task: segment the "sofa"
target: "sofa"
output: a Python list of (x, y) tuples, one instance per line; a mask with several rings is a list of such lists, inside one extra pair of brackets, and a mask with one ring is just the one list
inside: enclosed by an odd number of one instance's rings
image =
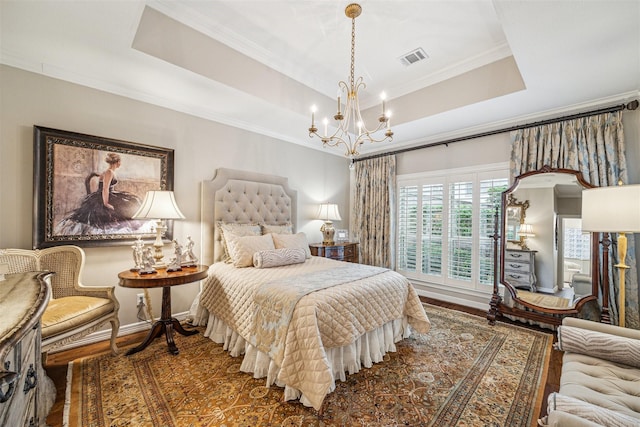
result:
[(560, 426), (564, 427), (583, 426), (640, 426), (640, 330), (631, 329), (574, 318), (566, 317), (558, 329), (558, 340), (555, 348), (564, 352), (559, 391), (548, 396), (548, 415), (539, 421), (540, 426)]

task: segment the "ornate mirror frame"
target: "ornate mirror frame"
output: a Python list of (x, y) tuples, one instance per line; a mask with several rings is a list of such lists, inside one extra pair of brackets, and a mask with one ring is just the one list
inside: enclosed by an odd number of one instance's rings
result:
[[(508, 242), (519, 244), (519, 240), (511, 240), (501, 237), (506, 235), (507, 208), (511, 201), (515, 200), (513, 193), (525, 178), (538, 175), (551, 173), (573, 175), (580, 186), (584, 189), (595, 187), (585, 181), (580, 171), (568, 169), (551, 168), (546, 166), (539, 170), (528, 172), (516, 177), (511, 187), (502, 193), (502, 207), (500, 217), (496, 211), (495, 220), (495, 232), (493, 236), (494, 252), (494, 281), (493, 292), (487, 318), (492, 325), (498, 316), (506, 315), (535, 321), (556, 326), (560, 325), (564, 316), (577, 316), (586, 303), (598, 299), (599, 287), (598, 283), (599, 271), (599, 246), (598, 233), (592, 233), (591, 240), (591, 294), (582, 296), (574, 301), (573, 305), (567, 308), (555, 308), (536, 305), (518, 297), (518, 292), (514, 286), (505, 279), (505, 270), (501, 261), (505, 259), (505, 250)], [(514, 303), (513, 306), (506, 305), (500, 293), (500, 284), (504, 285), (505, 291), (509, 293)], [(553, 232), (557, 241), (557, 228)]]
[(522, 244), (519, 234), (520, 226), (525, 223), (526, 215), (526, 211), (529, 207), (529, 201), (519, 202), (512, 193), (508, 195), (508, 200), (505, 211), (505, 229), (504, 233), (506, 241), (518, 244)]

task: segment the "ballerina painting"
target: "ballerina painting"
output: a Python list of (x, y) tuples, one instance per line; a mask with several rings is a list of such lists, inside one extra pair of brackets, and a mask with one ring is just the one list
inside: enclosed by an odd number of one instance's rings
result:
[(109, 167), (100, 174), (93, 172), (85, 179), (85, 187), (88, 194), (84, 197), (79, 207), (70, 212), (56, 227), (56, 234), (75, 235), (93, 234), (99, 231), (108, 232), (115, 230), (122, 232), (133, 232), (142, 226), (143, 222), (131, 219), (133, 215), (140, 206), (141, 200), (137, 195), (124, 191), (120, 191), (115, 188), (118, 182), (116, 171), (121, 165), (121, 157), (116, 153), (108, 152), (104, 160)]
[[(34, 235), (34, 247), (39, 248), (64, 244), (76, 244), (82, 246), (91, 246), (97, 244), (117, 244), (130, 245), (138, 236), (146, 239), (154, 237), (156, 220), (133, 219), (147, 191), (172, 189), (174, 150), (36, 126), (34, 127), (35, 154), (34, 159), (35, 206)], [(165, 233), (166, 239), (172, 239), (172, 226)]]

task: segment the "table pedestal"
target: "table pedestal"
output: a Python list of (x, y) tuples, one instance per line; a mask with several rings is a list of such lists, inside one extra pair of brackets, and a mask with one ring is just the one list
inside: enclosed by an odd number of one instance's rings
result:
[(171, 317), (171, 288), (168, 286), (163, 287), (162, 302), (162, 311), (161, 318), (154, 323), (149, 333), (142, 343), (126, 352), (126, 355), (132, 355), (144, 349), (156, 338), (160, 336), (164, 333), (168, 346), (168, 352), (175, 355), (179, 354), (179, 350), (175, 344), (173, 333), (174, 329), (179, 333), (185, 336), (197, 334), (198, 330), (185, 330), (176, 318)]

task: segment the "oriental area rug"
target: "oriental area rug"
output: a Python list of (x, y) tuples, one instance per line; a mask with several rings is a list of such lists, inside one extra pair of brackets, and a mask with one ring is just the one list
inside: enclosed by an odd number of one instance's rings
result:
[(135, 426), (180, 427), (185, 426), (473, 426), (535, 426), (542, 402), (553, 335), (498, 322), (491, 327), (484, 318), (424, 304), (432, 326), (428, 334), (416, 334), (397, 344), (397, 352), (387, 354), (384, 361), (348, 377), (346, 382), (337, 381), (336, 390), (325, 398), (322, 414), (295, 401), (283, 402), (283, 388), (265, 386), (265, 381), (239, 371), (241, 360), (230, 356), (222, 347), (199, 334), (187, 337), (177, 334), (176, 342), (181, 354), (174, 356), (168, 353), (164, 337), (158, 338), (146, 349), (131, 356), (125, 356), (123, 351), (117, 356), (106, 355), (74, 361), (70, 368), (64, 419), (68, 427)]

